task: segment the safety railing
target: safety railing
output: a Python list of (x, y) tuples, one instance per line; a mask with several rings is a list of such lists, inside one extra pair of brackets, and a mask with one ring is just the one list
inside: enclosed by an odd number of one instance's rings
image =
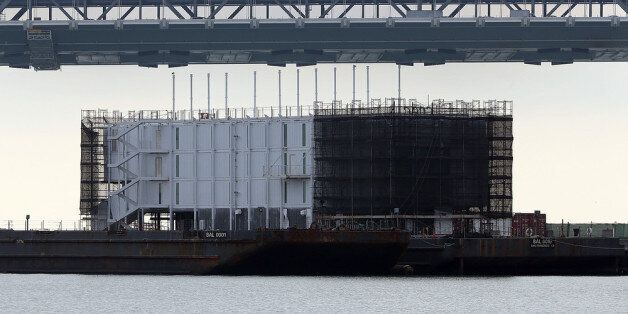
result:
[(0, 230), (23, 230), (46, 231), (87, 231), (91, 230), (92, 225), (91, 221), (83, 220), (35, 220), (31, 219), (29, 220), (0, 220)]
[(115, 124), (125, 122), (130, 122), (152, 120), (163, 120), (190, 121), (214, 119), (234, 119), (257, 118), (296, 117), (303, 117), (312, 116), (314, 112), (313, 106), (288, 106), (286, 107), (263, 107), (251, 108), (247, 107), (223, 109), (199, 110), (195, 110), (191, 111), (186, 109), (173, 111), (163, 110), (135, 110), (124, 113), (120, 111), (115, 110), (110, 113), (108, 110), (82, 110), (81, 115), (83, 120), (98, 119), (104, 119), (110, 124)]
[(502, 100), (492, 100), (482, 101), (478, 100), (466, 101), (461, 100), (451, 101), (439, 99), (434, 100), (428, 105), (423, 104), (414, 99), (407, 100), (402, 98), (387, 98), (383, 102), (379, 99), (372, 100), (369, 104), (363, 105), (360, 103), (347, 104), (343, 105), (341, 102), (323, 103), (319, 103), (315, 105), (315, 115), (321, 116), (330, 115), (437, 115), (463, 117), (469, 117), (512, 116), (512, 101)]
[(150, 120), (162, 120), (191, 121), (215, 119), (237, 119), (260, 118), (293, 117), (307, 117), (315, 115), (348, 115), (371, 114), (408, 114), (461, 116), (470, 117), (501, 116), (512, 116), (513, 102), (508, 100), (487, 100), (483, 101), (477, 100), (465, 101), (461, 100), (449, 101), (441, 99), (436, 99), (427, 104), (421, 103), (415, 99), (395, 98), (385, 98), (384, 100), (374, 99), (364, 103), (359, 100), (348, 103), (336, 101), (326, 103), (319, 101), (307, 106), (257, 107), (224, 108), (207, 110), (189, 110), (185, 109), (172, 111), (166, 110), (135, 110), (124, 112), (116, 110), (110, 111), (101, 109), (95, 110), (82, 110), (82, 119), (94, 119), (104, 120), (109, 124)]

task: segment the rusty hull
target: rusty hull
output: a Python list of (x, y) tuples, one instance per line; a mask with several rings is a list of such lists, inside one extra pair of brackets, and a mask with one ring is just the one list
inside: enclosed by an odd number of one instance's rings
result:
[(399, 261), (399, 265), (411, 265), (415, 274), (459, 275), (617, 275), (628, 274), (627, 248), (619, 238), (564, 238), (546, 239), (545, 245), (532, 238), (439, 239), (423, 238), (413, 238), (406, 252)]
[(236, 232), (149, 232), (133, 231), (116, 233), (71, 231), (51, 232), (21, 231), (0, 231), (0, 272), (23, 273), (136, 274), (271, 274), (275, 275), (294, 274), (308, 275), (313, 274), (380, 274), (388, 272), (395, 264), (409, 243), (409, 235), (404, 232), (389, 231), (369, 232), (303, 230), (261, 230)]
[(386, 274), (396, 263), (405, 250), (409, 242), (409, 234), (405, 232), (389, 231), (358, 232), (354, 231), (333, 231), (301, 230), (294, 229), (285, 231), (266, 231), (261, 233), (262, 237), (260, 241), (264, 244), (257, 250), (249, 252), (218, 266), (215, 271), (219, 273), (280, 275), (284, 274), (297, 275), (319, 274), (332, 275), (361, 275)]

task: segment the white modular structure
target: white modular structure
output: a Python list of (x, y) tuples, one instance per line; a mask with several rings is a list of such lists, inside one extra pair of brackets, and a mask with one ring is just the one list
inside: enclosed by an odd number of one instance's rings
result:
[(148, 213), (169, 213), (172, 227), (178, 216), (183, 219), (190, 229), (235, 230), (247, 230), (262, 227), (272, 228), (307, 227), (312, 223), (312, 116), (300, 116), (289, 117), (237, 118), (208, 119), (206, 115), (196, 119), (181, 120), (165, 119), (138, 119), (115, 123), (107, 129), (108, 152), (107, 158), (110, 186), (108, 202), (110, 223), (119, 222), (129, 223), (142, 218)]

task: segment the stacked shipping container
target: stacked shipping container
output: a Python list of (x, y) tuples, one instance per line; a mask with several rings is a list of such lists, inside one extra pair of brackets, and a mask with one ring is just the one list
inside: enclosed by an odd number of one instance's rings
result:
[(546, 236), (546, 214), (541, 214), (540, 211), (536, 211), (533, 213), (514, 213), (512, 220), (512, 237), (523, 237), (542, 236)]

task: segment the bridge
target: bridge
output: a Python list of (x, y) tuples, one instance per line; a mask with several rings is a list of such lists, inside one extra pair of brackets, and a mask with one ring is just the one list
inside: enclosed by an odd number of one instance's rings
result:
[(80, 19), (89, 20), (126, 19), (155, 19), (170, 18), (185, 19), (206, 18), (210, 19), (265, 18), (331, 18), (358, 17), (362, 18), (403, 17), (411, 16), (418, 11), (435, 12), (440, 17), (502, 17), (513, 11), (528, 11), (532, 17), (565, 17), (574, 15), (591, 17), (618, 16), (625, 15), (628, 11), (628, 0), (403, 0), (0, 0), (0, 14), (5, 14), (5, 19), (15, 20), (26, 19)]
[(628, 24), (626, 0), (565, 1), (561, 0), (527, 1), (434, 0), (430, 2), (399, 0), (312, 0), (308, 1), (272, 0), (88, 0), (0, 0), (0, 13), (5, 17), (0, 23), (0, 66), (54, 70), (66, 65), (124, 64), (151, 67), (166, 65), (173, 67), (195, 64), (264, 64), (282, 66), (289, 64), (304, 66), (322, 63), (383, 63), (436, 65), (452, 62), (509, 62), (566, 64), (576, 62), (628, 62)]

